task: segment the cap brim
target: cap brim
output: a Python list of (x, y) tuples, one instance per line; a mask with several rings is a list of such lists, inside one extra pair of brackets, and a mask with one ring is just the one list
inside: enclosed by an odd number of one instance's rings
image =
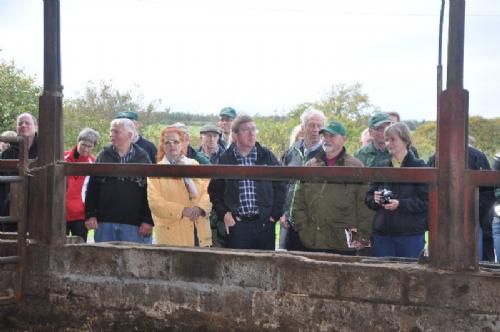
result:
[(389, 120), (382, 120), (384, 121), (380, 121), (372, 125), (372, 127), (377, 127), (385, 123), (391, 124), (390, 123), (392, 122)]

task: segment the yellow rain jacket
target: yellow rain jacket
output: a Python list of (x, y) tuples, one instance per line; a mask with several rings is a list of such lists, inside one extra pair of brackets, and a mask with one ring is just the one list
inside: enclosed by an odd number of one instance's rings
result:
[[(188, 191), (184, 182), (183, 178), (162, 178), (152, 177), (147, 179), (148, 185), (148, 200), (155, 226), (156, 240), (157, 244), (162, 244), (184, 246), (194, 246), (194, 226), (196, 226), (200, 247), (212, 246), (209, 216), (211, 209), (211, 205), (207, 190), (210, 179), (192, 179), (196, 186), (198, 192), (198, 196), (190, 200)], [(188, 218), (182, 216), (182, 212), (185, 207), (193, 207), (197, 206), (205, 211), (205, 216), (200, 216), (194, 223)], [(198, 161), (183, 157), (183, 164), (198, 165)], [(159, 164), (166, 164), (166, 161), (160, 161)]]

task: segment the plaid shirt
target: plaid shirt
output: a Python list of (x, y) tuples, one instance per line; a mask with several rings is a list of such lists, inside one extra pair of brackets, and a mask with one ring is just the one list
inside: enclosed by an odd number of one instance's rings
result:
[(135, 151), (133, 145), (131, 145), (130, 148), (129, 152), (124, 156), (123, 157), (118, 154), (118, 152), (114, 146), (112, 146), (113, 151), (114, 151), (119, 155), (120, 163), (127, 163), (134, 157), (135, 153)]
[[(240, 179), (239, 182), (239, 195), (240, 205), (237, 210), (237, 214), (245, 216), (250, 216), (254, 215), (259, 214), (256, 198), (256, 185), (254, 180), (246, 179)], [(255, 146), (246, 157), (241, 156), (236, 146), (235, 145), (234, 151), (234, 155), (239, 165), (246, 166), (252, 166), (256, 164), (257, 158), (257, 150)]]

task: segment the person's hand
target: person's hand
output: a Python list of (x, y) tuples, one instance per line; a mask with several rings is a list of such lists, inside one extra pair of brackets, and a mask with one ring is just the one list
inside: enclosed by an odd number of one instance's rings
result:
[(194, 222), (195, 221), (201, 216), (204, 216), (205, 214), (204, 210), (196, 206), (197, 207), (185, 207), (183, 211), (182, 216), (187, 218)]
[(144, 237), (150, 236), (152, 233), (153, 226), (151, 224), (145, 223), (143, 222), (140, 226), (139, 231), (140, 235)]
[(380, 202), (381, 192), (379, 191), (374, 191), (374, 200), (377, 204), (381, 205)]
[(390, 202), (387, 204), (382, 205), (385, 209), (393, 211), (397, 209), (399, 205), (399, 200), (395, 199), (390, 199)]
[(280, 223), (283, 228), (288, 229), (289, 227), (288, 217), (285, 214), (281, 216), (279, 220)]
[(97, 219), (96, 217), (89, 217), (85, 222), (85, 227), (90, 230), (91, 229), (96, 229), (98, 228), (98, 224)]
[(231, 212), (227, 212), (224, 216), (224, 221), (226, 232), (229, 236), (229, 233), (230, 235), (229, 228), (234, 226), (235, 225), (235, 221), (233, 217)]

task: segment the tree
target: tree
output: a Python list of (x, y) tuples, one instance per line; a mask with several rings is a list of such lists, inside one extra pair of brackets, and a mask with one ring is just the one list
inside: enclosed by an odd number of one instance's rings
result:
[(114, 119), (117, 113), (125, 110), (137, 112), (140, 119), (151, 119), (156, 106), (155, 101), (149, 104), (146, 111), (141, 111), (146, 108), (143, 107), (141, 101), (129, 91), (121, 92), (113, 88), (111, 82), (101, 82), (97, 85), (90, 81), (83, 95), (79, 97), (71, 99), (66, 99), (64, 103), (64, 145), (66, 150), (75, 144), (78, 134), (83, 128), (88, 127), (95, 129), (102, 135), (95, 149), (98, 152), (101, 148), (109, 143), (109, 125), (112, 119)]
[(9, 62), (0, 59), (0, 132), (7, 130), (15, 130), (16, 117), (21, 113), (28, 112), (36, 116), (38, 115), (38, 98), (42, 89), (35, 84), (35, 79), (16, 67), (13, 61)]
[(368, 95), (362, 91), (362, 85), (358, 83), (348, 85), (343, 83), (332, 85), (331, 90), (320, 100), (316, 102), (308, 102), (300, 104), (294, 109), (290, 111), (288, 115), (295, 121), (294, 125), (300, 123), (300, 115), (309, 107), (313, 107), (324, 112), (328, 121), (336, 120), (342, 122), (346, 127), (349, 139), (346, 144), (347, 149), (350, 153), (354, 153), (359, 147), (359, 138), (361, 133), (367, 126), (369, 116), (380, 108), (370, 104)]
[(494, 155), (500, 151), (500, 117), (495, 118), (491, 119), (486, 119), (479, 116), (474, 116), (469, 118), (469, 135), (475, 137), (476, 141), (476, 148), (484, 152), (488, 157), (491, 163)]

